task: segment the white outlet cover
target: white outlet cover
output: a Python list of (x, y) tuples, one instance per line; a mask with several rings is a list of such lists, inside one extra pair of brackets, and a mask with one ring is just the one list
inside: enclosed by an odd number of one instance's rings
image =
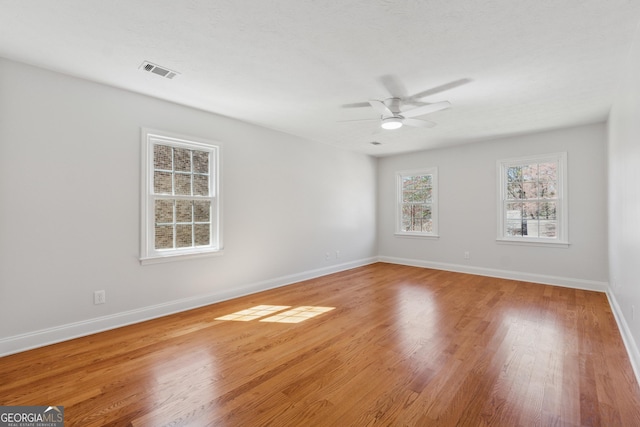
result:
[(102, 291), (95, 291), (94, 294), (94, 303), (95, 305), (102, 304), (106, 303), (106, 294), (104, 290), (100, 290)]

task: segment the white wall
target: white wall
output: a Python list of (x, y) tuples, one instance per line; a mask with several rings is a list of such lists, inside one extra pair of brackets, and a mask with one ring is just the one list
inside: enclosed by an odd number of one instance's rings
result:
[[(397, 156), (380, 159), (378, 167), (378, 232), (379, 254), (388, 261), (501, 277), (605, 291), (607, 285), (606, 166), (606, 129), (604, 123), (570, 128)], [(496, 192), (496, 161), (501, 159), (563, 151), (568, 152), (569, 248), (556, 248), (498, 244), (496, 226), (497, 207)], [(395, 171), (438, 166), (439, 192), (439, 240), (430, 240), (394, 236), (395, 206)], [(464, 251), (470, 251), (470, 260), (464, 260)]]
[[(370, 262), (376, 254), (376, 163), (375, 159), (160, 100), (9, 61), (0, 58), (0, 355), (10, 352), (219, 300)], [(140, 126), (220, 141), (223, 147), (223, 223), (225, 252), (224, 256), (144, 266), (139, 265)], [(93, 306), (93, 290), (105, 289), (107, 304)]]
[(636, 37), (620, 82), (619, 90), (609, 117), (609, 143), (608, 147), (609, 169), (609, 254), (611, 290), (610, 298), (637, 373), (640, 378), (640, 354), (638, 348), (640, 341), (640, 31)]

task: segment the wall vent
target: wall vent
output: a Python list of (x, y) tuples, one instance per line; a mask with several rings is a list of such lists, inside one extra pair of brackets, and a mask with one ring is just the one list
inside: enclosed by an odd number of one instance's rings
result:
[(160, 66), (152, 63), (148, 61), (144, 61), (139, 68), (144, 71), (150, 72), (165, 78), (172, 79), (180, 74), (165, 67)]

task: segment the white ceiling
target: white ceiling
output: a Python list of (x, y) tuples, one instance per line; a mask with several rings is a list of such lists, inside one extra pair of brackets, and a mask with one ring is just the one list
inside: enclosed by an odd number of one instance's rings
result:
[[(605, 120), (640, 16), (640, 0), (315, 0), (0, 0), (0, 56), (191, 106), (332, 145), (374, 155), (386, 155)], [(342, 108), (347, 104), (387, 98), (392, 85), (409, 95), (452, 87), (421, 99), (426, 104), (448, 99), (453, 107), (427, 116), (439, 125), (431, 129), (404, 127), (396, 131), (381, 131), (378, 122), (340, 122), (347, 120), (379, 117), (371, 107)], [(138, 69), (144, 59), (181, 73), (172, 81)]]

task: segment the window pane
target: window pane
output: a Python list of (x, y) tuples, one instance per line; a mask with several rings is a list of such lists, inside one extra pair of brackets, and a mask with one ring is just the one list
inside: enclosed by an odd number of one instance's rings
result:
[(210, 224), (195, 224), (195, 245), (199, 246), (210, 245)]
[(403, 198), (402, 202), (405, 203), (409, 203), (413, 201), (414, 201), (414, 196), (415, 190), (411, 189), (413, 190), (407, 190), (403, 191), (402, 196), (403, 194)]
[(209, 185), (208, 176), (204, 175), (193, 175), (193, 187), (194, 195), (198, 195), (209, 196)]
[(176, 171), (182, 171), (191, 172), (191, 150), (180, 148), (174, 148), (174, 165)]
[(540, 237), (554, 238), (557, 237), (557, 221), (553, 220), (540, 220), (540, 228), (539, 233)]
[(193, 159), (193, 172), (198, 173), (209, 173), (209, 153), (202, 151), (192, 151)]
[(194, 201), (194, 222), (210, 222), (210, 218), (211, 202), (209, 201)]
[(557, 164), (554, 162), (550, 163), (539, 163), (539, 181), (557, 181)]
[(403, 192), (403, 203), (425, 203), (431, 201), (432, 193), (431, 187), (426, 189), (420, 189)]
[(169, 249), (173, 248), (173, 227), (169, 225), (170, 226), (155, 226), (155, 249)]
[(522, 185), (523, 192), (522, 195), (522, 199), (535, 199), (538, 197), (537, 186), (537, 182), (524, 182)]
[(535, 219), (525, 219), (522, 223), (522, 230), (523, 236), (534, 237), (539, 237), (539, 221)]
[(539, 186), (540, 190), (540, 198), (557, 198), (557, 181), (541, 181)]
[(557, 219), (557, 211), (556, 202), (543, 202), (545, 203), (540, 203), (539, 214), (540, 219), (548, 219), (553, 220)]
[(507, 180), (508, 182), (521, 181), (522, 179), (522, 167), (518, 166), (507, 167)]
[(403, 189), (410, 190), (431, 187), (432, 185), (432, 175), (417, 175), (415, 176), (403, 176)]
[(189, 247), (193, 246), (192, 237), (192, 225), (188, 224), (181, 224), (176, 226), (176, 247), (180, 248), (181, 247)]
[(419, 181), (422, 185), (423, 187), (427, 186), (431, 188), (433, 179), (432, 180), (432, 175), (428, 174), (429, 175), (423, 175), (419, 176)]
[(526, 182), (537, 181), (538, 179), (538, 164), (533, 164), (529, 165), (521, 166), (522, 180)]
[(524, 195), (523, 188), (523, 183), (520, 181), (515, 181), (513, 182), (508, 182), (507, 185), (507, 199), (513, 200), (514, 199), (522, 199)]
[(520, 220), (522, 217), (523, 204), (521, 203), (516, 203), (508, 202), (510, 203), (506, 203), (506, 219), (509, 220)]
[(506, 223), (506, 236), (522, 236), (522, 221), (520, 220), (508, 220)]
[(410, 202), (419, 203), (423, 203), (427, 202), (431, 200), (431, 196), (432, 190), (431, 188), (420, 188), (411, 193), (410, 199), (405, 201)]
[(178, 223), (187, 222), (192, 223), (192, 201), (186, 200), (176, 200), (176, 222)]
[(523, 214), (522, 218), (525, 219), (538, 219), (538, 212), (539, 204), (536, 202), (529, 202), (527, 203), (523, 203)]
[(154, 145), (154, 169), (172, 170), (172, 148), (168, 146), (160, 145)]
[(403, 179), (402, 184), (403, 190), (414, 190), (415, 188), (415, 179), (414, 181), (413, 177), (408, 177), (404, 176)]
[(167, 172), (162, 172), (154, 171), (154, 194), (172, 194), (172, 174)]
[(191, 195), (191, 174), (181, 174), (175, 173), (175, 195)]
[(432, 232), (433, 228), (431, 216), (431, 209), (429, 205), (415, 205), (409, 204), (403, 206), (402, 211), (403, 215), (402, 220), (402, 225), (403, 231), (418, 232)]
[(430, 202), (432, 198), (432, 175), (418, 175), (414, 176), (405, 176), (402, 183), (403, 187), (402, 195), (403, 203), (423, 203)]
[(155, 200), (155, 220), (156, 224), (161, 223), (173, 223), (173, 200)]
[(424, 190), (424, 201), (428, 203), (430, 203), (432, 200), (432, 191), (433, 191), (432, 187), (430, 187)]
[(415, 183), (411, 182), (403, 181), (403, 185), (402, 190), (403, 194), (410, 192), (413, 192), (415, 189)]

